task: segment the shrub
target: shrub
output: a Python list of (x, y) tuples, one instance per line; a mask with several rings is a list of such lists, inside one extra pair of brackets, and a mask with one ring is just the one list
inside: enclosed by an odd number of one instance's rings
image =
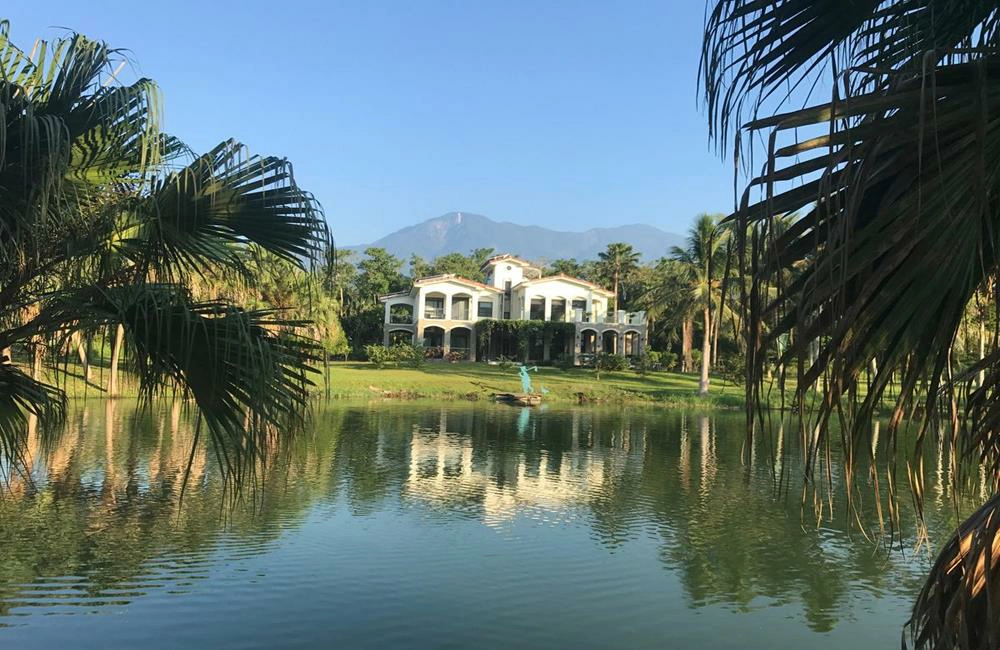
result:
[(364, 349), (368, 360), (377, 368), (382, 369), (389, 365), (404, 365), (410, 367), (419, 367), (423, 365), (425, 352), (422, 346), (403, 343), (399, 343), (389, 347), (378, 345), (366, 345)]
[(377, 368), (382, 369), (388, 364), (394, 361), (392, 349), (380, 344), (371, 344), (364, 346), (365, 355), (370, 362)]
[(401, 343), (394, 346), (395, 350), (395, 354), (397, 362), (408, 367), (414, 368), (418, 368), (423, 366), (425, 359), (423, 347), (418, 345)]
[(599, 380), (601, 372), (621, 371), (628, 368), (628, 359), (622, 355), (603, 353), (594, 356), (593, 366), (597, 377)]
[(568, 370), (574, 367), (574, 355), (570, 354), (562, 354), (557, 356), (553, 363), (554, 366), (563, 370)]
[(645, 376), (648, 373), (659, 369), (659, 363), (654, 361), (654, 354), (658, 360), (659, 356), (658, 353), (653, 353), (646, 353), (634, 358), (633, 367), (637, 374)]
[(508, 370), (514, 368), (514, 362), (509, 358), (501, 354), (498, 359), (498, 365), (501, 370)]

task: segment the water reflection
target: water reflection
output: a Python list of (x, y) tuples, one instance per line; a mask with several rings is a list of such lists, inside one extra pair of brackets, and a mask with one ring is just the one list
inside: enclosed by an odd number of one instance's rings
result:
[[(316, 569), (311, 556), (291, 552), (303, 537), (363, 532), (323, 552), (332, 560), (370, 561), (369, 544), (394, 544), (393, 535), (466, 534), (470, 524), (503, 536), (516, 533), (517, 546), (498, 547), (488, 538), (475, 537), (432, 570), (490, 578), (475, 560), (487, 553), (509, 553), (512, 566), (581, 594), (628, 578), (638, 603), (659, 607), (660, 592), (678, 585), (687, 609), (742, 613), (791, 608), (779, 624), (829, 632), (842, 620), (879, 620), (888, 638), (896, 638), (902, 610), (916, 591), (931, 558), (926, 553), (885, 552), (851, 531), (839, 503), (816, 527), (804, 523), (797, 491), (776, 489), (781, 481), (796, 482), (802, 477), (802, 445), (781, 426), (744, 453), (741, 416), (636, 410), (552, 409), (545, 411), (488, 406), (340, 406), (318, 409), (312, 430), (273, 450), (254, 490), (234, 506), (210, 449), (193, 445), (192, 417), (182, 403), (162, 404), (137, 412), (132, 404), (92, 401), (76, 407), (64, 432), (56, 440), (30, 432), (31, 477), (10, 476), (9, 495), (0, 501), (0, 625), (19, 625), (39, 614), (93, 612), (123, 607), (153, 592), (180, 602), (201, 584), (224, 583), (233, 599), (258, 580), (270, 589), (292, 590)], [(928, 532), (934, 547), (956, 523), (949, 483), (951, 462), (944, 447), (928, 445), (924, 466), (930, 468)], [(415, 595), (426, 597), (430, 570), (416, 563), (395, 565), (395, 553), (414, 553), (399, 541), (382, 560), (395, 569), (398, 592), (412, 580)], [(616, 559), (624, 553), (630, 569), (655, 570), (667, 581), (646, 593)], [(240, 575), (251, 558), (266, 556), (283, 578)], [(596, 549), (606, 559), (587, 568), (552, 566), (556, 554), (590, 558)], [(348, 586), (363, 592), (377, 589), (370, 570)], [(870, 502), (862, 508), (861, 521), (869, 531), (879, 527)], [(329, 575), (328, 598), (345, 589), (342, 574)], [(873, 475), (859, 469), (861, 490), (872, 487)], [(376, 520), (392, 531), (363, 533)], [(834, 472), (834, 499), (842, 494), (841, 477)], [(576, 604), (581, 617), (588, 617), (587, 599)], [(184, 500), (179, 498), (185, 473), (189, 474)], [(663, 610), (648, 615), (671, 620)], [(892, 602), (887, 615), (878, 604)]]

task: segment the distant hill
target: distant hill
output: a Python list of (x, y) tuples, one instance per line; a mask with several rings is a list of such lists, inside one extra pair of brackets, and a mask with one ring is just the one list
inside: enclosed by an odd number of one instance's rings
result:
[(399, 230), (368, 244), (347, 247), (360, 250), (370, 246), (381, 247), (406, 260), (414, 253), (428, 259), (452, 252), (466, 253), (476, 248), (493, 248), (499, 253), (511, 253), (535, 261), (549, 261), (561, 258), (592, 259), (611, 242), (628, 242), (649, 262), (669, 253), (671, 246), (683, 244), (683, 237), (646, 224), (634, 224), (603, 228), (595, 228), (580, 232), (564, 232), (537, 226), (528, 226), (506, 222), (498, 222), (481, 215), (463, 212), (453, 212)]

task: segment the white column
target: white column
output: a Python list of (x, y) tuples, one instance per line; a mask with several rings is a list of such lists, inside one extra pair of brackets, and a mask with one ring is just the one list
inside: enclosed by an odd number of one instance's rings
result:
[(390, 323), (390, 312), (391, 310), (390, 305), (390, 301), (386, 300), (384, 304), (384, 323)]
[(414, 324), (425, 319), (425, 296), (422, 289), (418, 291), (417, 307), (414, 316)]
[[(443, 338), (443, 354), (447, 355), (450, 350), (451, 338), (451, 330), (447, 329), (444, 333)], [(448, 315), (446, 312), (446, 318)]]
[(543, 321), (551, 321), (551, 298), (547, 296), (544, 299), (544, 312)]
[[(451, 320), (451, 307), (452, 295), (446, 292), (444, 300), (444, 316), (445, 320)], [(448, 337), (447, 333), (445, 336)]]

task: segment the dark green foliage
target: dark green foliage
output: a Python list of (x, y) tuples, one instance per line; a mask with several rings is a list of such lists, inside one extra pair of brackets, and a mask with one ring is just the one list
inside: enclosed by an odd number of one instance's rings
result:
[[(92, 338), (123, 329), (129, 363), (135, 368), (143, 396), (176, 389), (195, 400), (222, 463), (235, 472), (252, 471), (269, 434), (285, 430), (304, 410), (309, 364), (319, 359), (317, 344), (300, 336), (304, 323), (265, 309), (244, 310), (228, 296), (201, 299), (208, 286), (248, 286), (255, 282), (254, 250), (300, 268), (305, 260), (322, 258), (330, 238), (319, 205), (294, 182), (290, 164), (282, 158), (251, 156), (236, 142), (226, 140), (206, 154), (192, 159), (183, 144), (159, 131), (160, 101), (156, 84), (143, 78), (127, 86), (116, 82), (117, 51), (77, 34), (50, 44), (38, 42), (32, 59), (8, 40), (7, 23), (0, 23), (0, 132), (0, 348), (59, 350), (68, 335), (79, 332)], [(5, 359), (0, 384), (0, 445), (14, 459), (23, 444), (25, 414), (38, 415), (44, 428), (61, 414), (61, 392)], [(67, 372), (51, 354), (40, 358), (56, 378)]]
[(432, 262), (428, 263), (417, 254), (410, 257), (410, 272), (413, 279), (430, 276), (446, 274), (453, 274), (480, 282), (486, 280), (481, 265), (495, 253), (493, 248), (480, 248), (472, 251), (467, 256), (460, 253), (449, 253), (435, 258)]
[(501, 337), (508, 338), (516, 342), (519, 360), (526, 361), (528, 357), (529, 347), (532, 341), (539, 341), (547, 337), (551, 337), (560, 332), (572, 339), (575, 334), (575, 325), (571, 323), (547, 321), (517, 320), (483, 319), (476, 324), (478, 350), (483, 358), (491, 337)]
[(629, 366), (629, 360), (622, 355), (606, 353), (602, 353), (593, 356), (589, 364), (594, 370), (596, 379), (600, 379), (601, 373), (627, 370)]
[[(894, 450), (901, 427), (911, 426), (920, 433), (916, 452), (930, 435), (951, 446), (952, 458), (981, 462), (991, 478), (992, 496), (943, 549), (912, 613), (910, 639), (917, 648), (994, 648), (999, 646), (1000, 525), (1000, 356), (997, 331), (975, 368), (957, 369), (954, 348), (971, 303), (991, 288), (993, 308), (1000, 301), (995, 282), (1000, 266), (1000, 120), (1000, 8), (994, 0), (909, 0), (849, 2), (718, 0), (708, 16), (702, 59), (703, 81), (711, 128), (723, 150), (733, 150), (724, 138), (743, 127), (736, 151), (760, 164), (731, 220), (738, 234), (738, 258), (744, 261), (741, 306), (746, 315), (748, 416), (768, 399), (774, 365), (796, 369), (794, 402), (804, 429), (814, 431), (807, 474), (824, 465), (819, 451), (841, 439), (845, 443), (846, 476), (870, 475), (857, 464), (873, 446), (873, 422), (884, 396), (895, 402), (879, 441)], [(833, 88), (830, 98), (802, 108), (796, 88)], [(921, 470), (907, 472), (918, 511), (925, 498)], [(899, 532), (898, 507), (890, 507), (888, 529)], [(746, 143), (767, 142), (767, 151), (746, 152)], [(957, 484), (968, 469), (956, 462), (953, 479)], [(857, 486), (848, 483), (845, 490), (852, 508)], [(819, 412), (806, 413), (805, 404), (814, 402)], [(895, 465), (885, 468), (893, 484)]]
[(390, 346), (378, 345), (365, 345), (364, 350), (368, 360), (377, 368), (381, 369), (391, 365), (418, 368), (424, 364), (426, 349), (422, 346), (401, 343)]

